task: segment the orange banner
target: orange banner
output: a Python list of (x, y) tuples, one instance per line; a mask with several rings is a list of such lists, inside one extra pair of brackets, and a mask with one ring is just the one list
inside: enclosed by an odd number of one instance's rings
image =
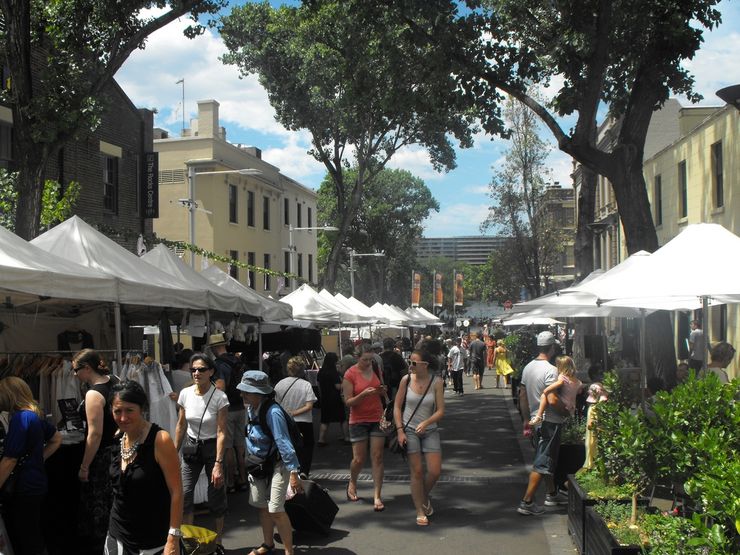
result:
[(434, 287), (434, 300), (433, 307), (442, 307), (443, 305), (442, 275), (441, 273), (435, 272)]
[(454, 305), (457, 306), (463, 306), (464, 302), (463, 285), (463, 274), (455, 272)]
[(412, 270), (412, 280), (411, 303), (411, 307), (418, 307), (420, 304), (420, 291), (421, 273)]

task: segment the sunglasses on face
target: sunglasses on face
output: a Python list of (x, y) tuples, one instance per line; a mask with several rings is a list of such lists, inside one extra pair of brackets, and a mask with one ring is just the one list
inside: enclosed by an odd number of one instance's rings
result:
[(190, 367), (189, 369), (191, 373), (195, 373), (198, 372), (202, 373), (206, 372), (211, 369), (205, 367)]
[(72, 368), (73, 373), (76, 374), (80, 371), (86, 366), (88, 366), (85, 364), (80, 364), (77, 366)]
[(423, 361), (419, 361), (411, 360), (410, 363), (412, 367), (416, 367), (418, 365), (428, 365), (428, 362)]

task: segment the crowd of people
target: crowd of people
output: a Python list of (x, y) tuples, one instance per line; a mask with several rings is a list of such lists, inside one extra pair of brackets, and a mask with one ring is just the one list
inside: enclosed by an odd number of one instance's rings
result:
[[(346, 497), (349, 504), (361, 500), (358, 477), (369, 458), (372, 478), (372, 507), (375, 512), (384, 512), (383, 488), (385, 447), (391, 437), (407, 460), (416, 526), (427, 527), (434, 512), (432, 493), (442, 471), (442, 439), (439, 426), (445, 414), (445, 395), (463, 395), (463, 373), (473, 376), (474, 389), (481, 389), (487, 371), (496, 372), (496, 387), (508, 387), (513, 370), (504, 341), (477, 332), (467, 336), (397, 340), (345, 342), (341, 354), (326, 352), (313, 387), (306, 377), (307, 365), (304, 356), (285, 356), (283, 373), (248, 369), (242, 360), (227, 351), (223, 336), (209, 339), (210, 354), (183, 351), (172, 373), (178, 416), (174, 436), (147, 419), (148, 399), (143, 387), (134, 381), (120, 382), (112, 376), (100, 354), (87, 348), (73, 357), (72, 369), (86, 391), (79, 413), (87, 431), (78, 476), (81, 496), (78, 534), (97, 552), (109, 555), (179, 553), (182, 524), (193, 524), (195, 486), (204, 468), (207, 479), (207, 507), (215, 524), (216, 544), (221, 544), (229, 494), (248, 490), (249, 503), (258, 510), (262, 543), (248, 555), (274, 554), (276, 529), (287, 555), (294, 553), (291, 524), (285, 509), (286, 498), (303, 491), (303, 481), (310, 477), (314, 451), (328, 445), (330, 424), (338, 423), (342, 441), (352, 446)], [(568, 500), (552, 480), (563, 421), (577, 410), (577, 397), (580, 393), (589, 405), (605, 401), (608, 393), (600, 383), (604, 373), (596, 363), (590, 367), (588, 389), (577, 377), (573, 358), (561, 355), (560, 341), (551, 331), (536, 335), (537, 356), (523, 368), (517, 396), (526, 434), (532, 437), (536, 452), (526, 491), (516, 511), (524, 515), (539, 515), (545, 511), (534, 500), (540, 483), (546, 483), (545, 505), (559, 505)], [(6, 524), (16, 553), (20, 555), (45, 553), (40, 511), (48, 488), (43, 462), (61, 446), (60, 432), (44, 419), (27, 383), (16, 377), (0, 379), (0, 410), (10, 413), (0, 465), (0, 489)], [(727, 382), (726, 369), (736, 352), (726, 341), (713, 345), (705, 372)], [(314, 406), (320, 400), (319, 441), (314, 441)], [(657, 391), (663, 385), (656, 382), (648, 385)], [(12, 492), (5, 486), (17, 481)]]

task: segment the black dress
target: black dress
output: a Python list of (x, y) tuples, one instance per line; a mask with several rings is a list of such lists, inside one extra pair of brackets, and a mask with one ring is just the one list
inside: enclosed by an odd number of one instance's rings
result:
[[(108, 382), (91, 386), (90, 389), (99, 392), (106, 400), (103, 412), (103, 431), (98, 451), (89, 466), (88, 481), (80, 483), (80, 501), (78, 515), (78, 532), (83, 543), (82, 553), (86, 548), (98, 553), (102, 552), (107, 530), (112, 500), (112, 493), (109, 470), (111, 457), (111, 451), (117, 426), (113, 420), (109, 398), (111, 388), (118, 382), (117, 378), (112, 377)], [(79, 414), (86, 423), (85, 401), (80, 405)]]
[(334, 422), (344, 422), (346, 418), (345, 407), (339, 390), (337, 390), (336, 385), (341, 384), (341, 377), (335, 368), (333, 371), (322, 368), (318, 373), (317, 378), (319, 384), (321, 404), (321, 423), (326, 424)]
[(138, 448), (135, 459), (122, 472), (120, 449), (114, 449), (111, 460), (110, 473), (113, 492), (113, 503), (110, 515), (109, 535), (122, 543), (127, 550), (136, 551), (161, 547), (166, 544), (169, 528), (171, 498), (164, 475), (155, 458), (155, 441), (157, 433), (162, 429), (153, 423), (145, 440)]

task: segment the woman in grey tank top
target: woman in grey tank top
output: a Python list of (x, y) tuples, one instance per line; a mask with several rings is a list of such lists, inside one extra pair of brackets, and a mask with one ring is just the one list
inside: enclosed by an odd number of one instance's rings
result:
[[(411, 493), (416, 511), (416, 525), (427, 526), (429, 522), (428, 517), (434, 514), (430, 494), (441, 473), (441, 443), (438, 424), (444, 414), (443, 380), (430, 373), (430, 365), (434, 360), (434, 355), (426, 351), (417, 350), (412, 353), (410, 361), (409, 374), (403, 377), (400, 383), (394, 406), (394, 417), (399, 444), (406, 446), (410, 471)], [(426, 466), (425, 473), (422, 459), (422, 452)]]

